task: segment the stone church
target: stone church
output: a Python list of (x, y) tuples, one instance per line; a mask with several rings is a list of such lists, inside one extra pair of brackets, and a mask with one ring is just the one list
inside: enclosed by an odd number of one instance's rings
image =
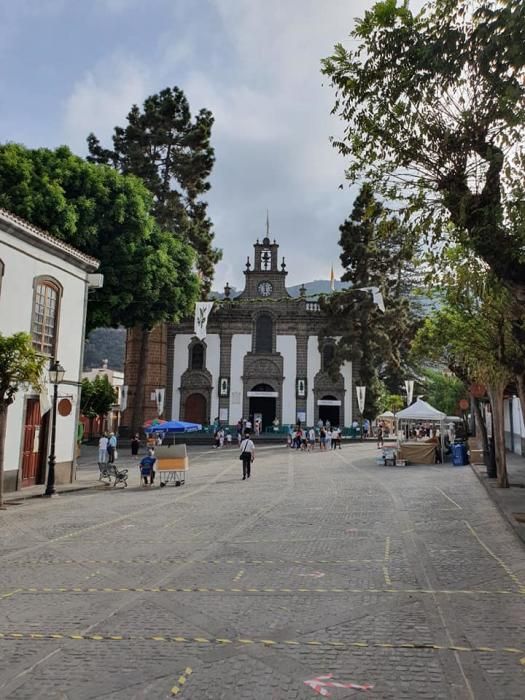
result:
[(335, 382), (325, 370), (334, 354), (334, 340), (325, 339), (319, 344), (319, 332), (324, 321), (318, 302), (307, 299), (305, 286), (301, 287), (299, 297), (292, 297), (286, 289), (287, 273), (285, 259), (279, 264), (279, 245), (267, 236), (254, 244), (253, 263), (248, 256), (244, 272), (245, 288), (234, 297), (229, 286), (225, 287), (224, 298), (216, 302), (209, 316), (206, 336), (201, 342), (194, 336), (194, 319), (188, 319), (176, 325), (165, 325), (154, 329), (146, 340), (134, 331), (129, 332), (126, 352), (125, 381), (127, 388), (127, 407), (123, 419), (123, 433), (135, 430), (148, 419), (156, 417), (162, 409), (162, 418), (212, 424), (218, 419), (224, 425), (235, 425), (240, 418), (260, 419), (265, 430), (273, 425), (293, 425), (299, 420), (310, 427), (321, 419), (335, 425), (350, 427), (357, 412), (351, 361), (343, 364)]

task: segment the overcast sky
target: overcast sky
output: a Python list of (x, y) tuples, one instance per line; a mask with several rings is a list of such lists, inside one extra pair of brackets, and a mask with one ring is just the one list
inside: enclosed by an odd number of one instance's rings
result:
[(220, 288), (227, 282), (242, 287), (244, 263), (256, 238), (264, 236), (267, 207), (270, 213), (270, 233), (281, 245), (280, 252), (288, 259), (288, 284), (329, 277), (331, 264), (339, 277), (338, 227), (351, 210), (354, 192), (338, 187), (344, 180), (344, 162), (328, 142), (341, 128), (330, 114), (334, 94), (320, 74), (320, 58), (329, 55), (335, 42), (345, 42), (356, 18), (372, 5), (372, 0), (0, 0), (0, 140), (20, 142), (30, 147), (68, 145), (80, 156), (86, 153), (85, 137), (92, 130), (108, 146), (113, 126), (123, 124), (131, 105), (169, 85), (182, 87), (194, 113), (203, 106), (210, 109), (216, 118), (212, 140), (217, 157), (208, 198), (218, 246), (224, 250), (224, 258), (216, 270), (215, 287)]

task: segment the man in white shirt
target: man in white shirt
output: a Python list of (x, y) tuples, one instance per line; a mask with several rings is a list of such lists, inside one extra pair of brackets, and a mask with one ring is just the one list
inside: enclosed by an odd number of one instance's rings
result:
[(98, 447), (98, 463), (103, 464), (107, 463), (108, 459), (108, 438), (105, 434), (100, 437)]
[(251, 470), (251, 464), (254, 460), (255, 456), (255, 449), (253, 441), (250, 438), (250, 433), (247, 431), (244, 438), (241, 443), (240, 448), (240, 458), (242, 461), (243, 475), (242, 479), (250, 478)]

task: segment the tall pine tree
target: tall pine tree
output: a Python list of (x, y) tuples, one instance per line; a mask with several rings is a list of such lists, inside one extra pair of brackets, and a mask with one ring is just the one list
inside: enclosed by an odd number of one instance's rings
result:
[(154, 196), (154, 216), (163, 230), (170, 231), (182, 240), (191, 243), (197, 254), (197, 263), (202, 281), (203, 295), (209, 291), (213, 275), (214, 266), (221, 257), (220, 251), (213, 247), (212, 223), (207, 213), (207, 203), (201, 198), (210, 188), (209, 178), (214, 164), (214, 151), (210, 143), (213, 117), (209, 110), (201, 109), (193, 120), (187, 99), (180, 88), (166, 89), (145, 99), (142, 110), (134, 104), (127, 117), (127, 127), (115, 127), (113, 137), (113, 149), (106, 149), (102, 147), (98, 138), (92, 133), (88, 136), (89, 161), (111, 165), (124, 174), (130, 173), (139, 177)]
[[(385, 208), (375, 197), (370, 184), (364, 183), (356, 199), (351, 215), (340, 227), (341, 262), (346, 271), (341, 280), (352, 283), (350, 288), (321, 299), (321, 305), (328, 315), (328, 321), (321, 333), (322, 337), (339, 337), (331, 370), (335, 374), (344, 360), (351, 360), (358, 366), (358, 381), (367, 387), (365, 415), (375, 418), (381, 380), (390, 392), (398, 394), (406, 371), (406, 359), (417, 322), (410, 305), (409, 294), (413, 279), (414, 238), (396, 217), (389, 216)], [(357, 291), (363, 287), (378, 287), (383, 294), (386, 308), (384, 313), (380, 311), (369, 292)]]

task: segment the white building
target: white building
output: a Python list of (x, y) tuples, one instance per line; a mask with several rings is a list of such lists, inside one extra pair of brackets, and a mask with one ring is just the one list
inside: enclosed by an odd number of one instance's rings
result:
[[(110, 384), (116, 392), (116, 398), (111, 410), (105, 418), (103, 425), (98, 425), (94, 426), (98, 434), (107, 431), (117, 432), (120, 422), (120, 408), (122, 389), (124, 382), (124, 371), (110, 369), (108, 366), (108, 360), (104, 359), (101, 368), (93, 368), (87, 371), (82, 371), (82, 379), (87, 379), (92, 382), (98, 377), (106, 376)], [(85, 419), (84, 424), (89, 426), (89, 421)]]
[[(88, 290), (90, 286), (101, 287), (101, 275), (94, 274), (99, 265), (98, 261), (0, 208), (0, 331), (5, 337), (21, 331), (32, 334), (34, 346), (48, 359), (56, 358), (65, 369), (64, 382), (59, 385), (56, 436), (56, 483), (70, 482), (74, 479), (77, 427), (79, 416), (79, 384), (81, 377)], [(37, 484), (45, 484), (49, 451), (50, 405), (53, 388), (47, 384), (41, 397), (31, 388), (18, 391), (14, 403), (8, 408), (4, 463), (4, 488), (6, 492)]]

